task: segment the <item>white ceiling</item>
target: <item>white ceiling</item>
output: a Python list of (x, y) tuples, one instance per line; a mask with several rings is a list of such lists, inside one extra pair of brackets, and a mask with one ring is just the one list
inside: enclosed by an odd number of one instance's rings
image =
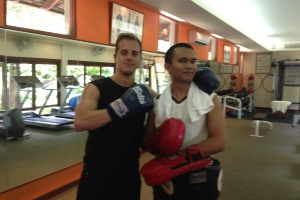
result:
[[(165, 11), (182, 19), (187, 22), (211, 33), (215, 33), (236, 44), (247, 48), (254, 52), (271, 51), (283, 51), (300, 50), (300, 0), (225, 0), (165, 0), (133, 0), (136, 2), (149, 7), (158, 11)], [(198, 6), (195, 2), (199, 4)]]

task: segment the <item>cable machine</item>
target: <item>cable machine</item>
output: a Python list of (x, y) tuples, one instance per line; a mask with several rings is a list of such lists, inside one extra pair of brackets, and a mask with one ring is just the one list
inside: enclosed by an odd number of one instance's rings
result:
[[(138, 82), (143, 84), (149, 81), (149, 85), (150, 85), (151, 73), (151, 67), (154, 66), (154, 69), (156, 81), (157, 92), (159, 92), (158, 81), (158, 79), (156, 67), (156, 61), (152, 59), (148, 59), (144, 58), (142, 60), (142, 64), (140, 65), (139, 72), (139, 78)], [(144, 69), (148, 69), (149, 71), (148, 78), (146, 75)]]

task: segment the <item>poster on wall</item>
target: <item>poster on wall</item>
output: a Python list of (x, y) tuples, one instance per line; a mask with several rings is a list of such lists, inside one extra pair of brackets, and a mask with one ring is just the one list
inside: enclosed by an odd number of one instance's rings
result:
[(271, 70), (271, 65), (272, 59), (271, 59), (272, 57), (270, 53), (259, 53), (261, 54), (257, 54), (256, 59), (256, 73), (259, 74), (269, 74)]
[(210, 66), (210, 67), (214, 72), (218, 74), (219, 72), (220, 74), (220, 63), (216, 62), (209, 62)]
[(221, 65), (220, 63), (220, 73), (223, 74), (232, 74), (233, 73), (233, 69), (232, 65), (228, 64), (226, 64), (222, 63)]
[(174, 44), (175, 34), (175, 22), (165, 17), (161, 16), (159, 18), (159, 30), (158, 47), (158, 51), (165, 52), (167, 51), (169, 47), (170, 47)]
[(230, 63), (230, 59), (231, 47), (225, 45), (224, 48), (223, 62), (226, 63)]
[(132, 33), (135, 35), (142, 41), (143, 29), (144, 16), (143, 14), (130, 9), (123, 6), (121, 6), (115, 3), (113, 3), (112, 9), (111, 30), (111, 35), (110, 42), (111, 44), (115, 44), (117, 38), (120, 33)]

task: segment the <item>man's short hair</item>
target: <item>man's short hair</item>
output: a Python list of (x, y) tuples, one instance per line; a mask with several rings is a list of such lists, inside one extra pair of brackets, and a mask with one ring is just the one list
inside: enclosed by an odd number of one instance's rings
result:
[(117, 53), (119, 49), (119, 42), (124, 39), (130, 40), (134, 40), (138, 42), (140, 49), (140, 54), (142, 54), (142, 44), (139, 38), (133, 34), (131, 33), (121, 33), (120, 35), (119, 33), (118, 39), (117, 37), (116, 44), (115, 53)]
[(194, 50), (192, 46), (190, 44), (186, 43), (179, 43), (175, 44), (168, 49), (165, 55), (165, 63), (170, 63), (171, 65), (174, 54), (174, 50), (177, 48), (183, 47), (185, 48), (189, 48)]

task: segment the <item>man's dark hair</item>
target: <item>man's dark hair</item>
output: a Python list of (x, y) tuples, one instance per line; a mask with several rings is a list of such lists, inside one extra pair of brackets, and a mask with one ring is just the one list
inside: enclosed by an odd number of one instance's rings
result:
[(116, 55), (119, 49), (119, 42), (124, 39), (130, 40), (134, 40), (138, 42), (140, 49), (140, 56), (142, 53), (142, 44), (141, 42), (134, 34), (130, 33), (121, 33), (118, 37), (116, 41), (116, 46), (115, 51)]
[(174, 54), (174, 50), (177, 48), (183, 47), (185, 48), (189, 48), (194, 50), (192, 46), (190, 44), (186, 43), (178, 43), (170, 47), (167, 51), (165, 55), (165, 63), (172, 63), (173, 56)]

